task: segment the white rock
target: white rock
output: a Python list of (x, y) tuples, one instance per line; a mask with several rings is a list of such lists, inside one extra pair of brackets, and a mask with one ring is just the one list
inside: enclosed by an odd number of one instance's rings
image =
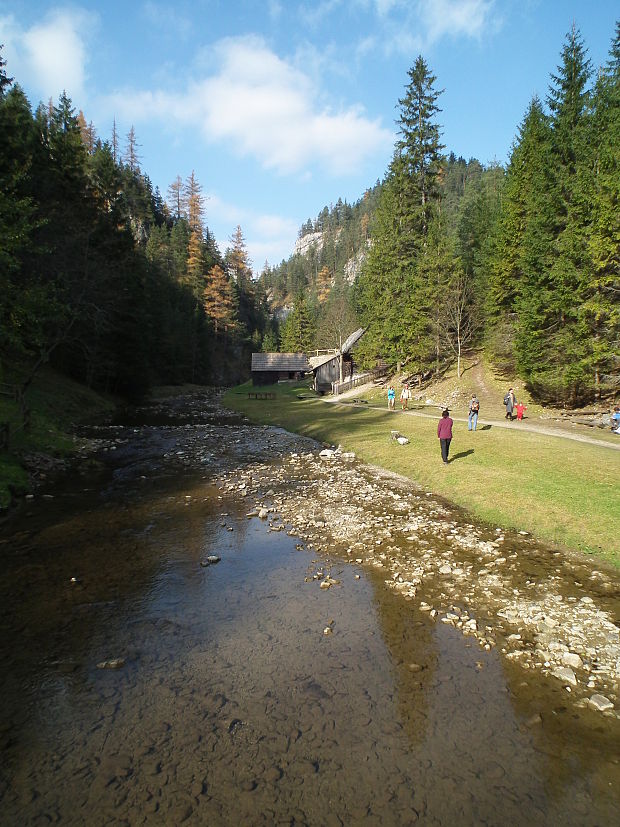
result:
[(449, 564), (445, 564), (440, 567), (439, 572), (441, 574), (449, 574), (453, 571), (452, 570), (451, 566)]
[(605, 697), (599, 694), (594, 694), (589, 700), (590, 705), (600, 711), (605, 711), (613, 708), (614, 704)]
[(261, 519), (266, 519), (268, 516), (269, 511), (265, 508), (261, 508), (258, 513), (258, 517)]
[(577, 685), (577, 680), (575, 675), (571, 668), (559, 667), (554, 669), (552, 673), (553, 676), (566, 683), (573, 685)]
[(578, 654), (569, 652), (565, 652), (562, 656), (562, 661), (565, 666), (580, 669), (583, 665), (582, 659)]

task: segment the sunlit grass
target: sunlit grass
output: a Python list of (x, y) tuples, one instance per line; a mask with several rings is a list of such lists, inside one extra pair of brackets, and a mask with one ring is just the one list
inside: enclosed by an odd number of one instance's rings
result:
[[(225, 397), (225, 403), (257, 422), (278, 425), (328, 444), (341, 444), (344, 449), (354, 451), (361, 460), (403, 475), (425, 488), (445, 497), (474, 515), (497, 525), (527, 531), (541, 539), (570, 550), (591, 554), (620, 567), (619, 535), (620, 531), (620, 454), (605, 447), (519, 430), (516, 421), (511, 428), (492, 427), (468, 433), (466, 422), (455, 421), (449, 466), (442, 465), (436, 431), (438, 417), (411, 416), (370, 404), (330, 404), (316, 397), (305, 383), (293, 384), (283, 383), (263, 389), (275, 391), (276, 400), (248, 400), (249, 384), (230, 390)], [(403, 447), (389, 437), (391, 429), (398, 430), (411, 441)]]

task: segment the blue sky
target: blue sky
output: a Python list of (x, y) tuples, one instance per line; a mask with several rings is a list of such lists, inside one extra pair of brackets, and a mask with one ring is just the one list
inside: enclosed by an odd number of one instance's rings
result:
[(223, 253), (237, 225), (241, 226), (255, 271), (289, 257), (301, 224), (341, 197), (353, 203), (386, 172), (394, 142), (398, 98), (403, 96), (408, 70), (421, 53), (436, 76), (436, 88), (445, 90), (439, 100), (443, 140), (448, 151), (486, 163), (505, 160), (532, 95), (546, 98), (551, 74), (556, 71), (565, 37), (574, 22), (580, 31), (595, 68), (606, 61), (620, 9), (613, 0), (324, 0), (320, 2), (225, 0), (137, 0), (61, 3), (46, 0), (0, 1), (0, 36), (8, 71), (23, 87), (33, 107), (65, 90), (103, 140), (110, 139), (115, 117), (122, 148), (132, 124), (137, 137), (142, 168), (164, 195), (177, 174), (186, 179), (193, 171), (203, 189), (206, 221)]

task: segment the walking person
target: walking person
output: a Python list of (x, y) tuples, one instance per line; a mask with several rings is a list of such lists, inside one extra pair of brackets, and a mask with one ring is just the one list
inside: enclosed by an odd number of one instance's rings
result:
[(444, 464), (448, 464), (448, 458), (450, 445), (452, 437), (452, 431), (453, 421), (449, 414), (449, 410), (445, 409), (442, 413), (442, 417), (439, 421), (437, 429), (437, 433), (440, 443), (442, 457)]
[(408, 403), (411, 396), (411, 392), (407, 383), (405, 383), (401, 392), (400, 399), (402, 406), (403, 411), (408, 409)]
[(476, 395), (473, 393), (469, 404), (468, 419), (468, 430), (476, 431), (478, 417), (480, 405)]
[(517, 421), (522, 421), (524, 413), (527, 409), (527, 407), (522, 403), (518, 403), (516, 406)]
[(505, 396), (503, 401), (506, 408), (506, 414), (505, 418), (512, 421), (513, 417), (513, 411), (516, 405), (517, 401), (512, 386)]
[(395, 406), (395, 389), (391, 384), (388, 389), (388, 406), (389, 410), (394, 410)]

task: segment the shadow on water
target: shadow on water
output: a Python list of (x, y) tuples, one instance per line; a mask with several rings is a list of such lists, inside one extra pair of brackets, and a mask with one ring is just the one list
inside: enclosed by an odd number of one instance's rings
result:
[[(385, 572), (350, 565), (348, 560), (301, 550), (295, 538), (247, 515), (252, 506), (239, 486), (224, 488), (212, 477), (221, 462), (234, 470), (251, 467), (262, 439), (273, 464), (299, 445), (288, 434), (234, 423), (216, 410), (213, 421), (205, 415), (208, 399), (197, 400), (193, 409), (204, 421), (154, 427), (147, 410), (145, 424), (111, 429), (115, 450), (106, 451), (98, 472), (69, 480), (53, 500), (38, 499), (20, 519), (3, 527), (0, 543), (4, 575), (0, 583), (0, 652), (3, 668), (0, 720), (0, 823), (26, 825), (57, 821), (68, 824), (96, 823), (301, 825), (358, 824), (613, 824), (617, 811), (618, 753), (603, 722), (565, 707), (561, 689), (552, 690), (494, 652), (488, 652), (385, 587)], [(318, 583), (328, 564), (335, 585), (324, 591)], [(222, 558), (216, 565), (203, 566), (209, 554)], [(185, 466), (191, 442), (195, 463)]]

